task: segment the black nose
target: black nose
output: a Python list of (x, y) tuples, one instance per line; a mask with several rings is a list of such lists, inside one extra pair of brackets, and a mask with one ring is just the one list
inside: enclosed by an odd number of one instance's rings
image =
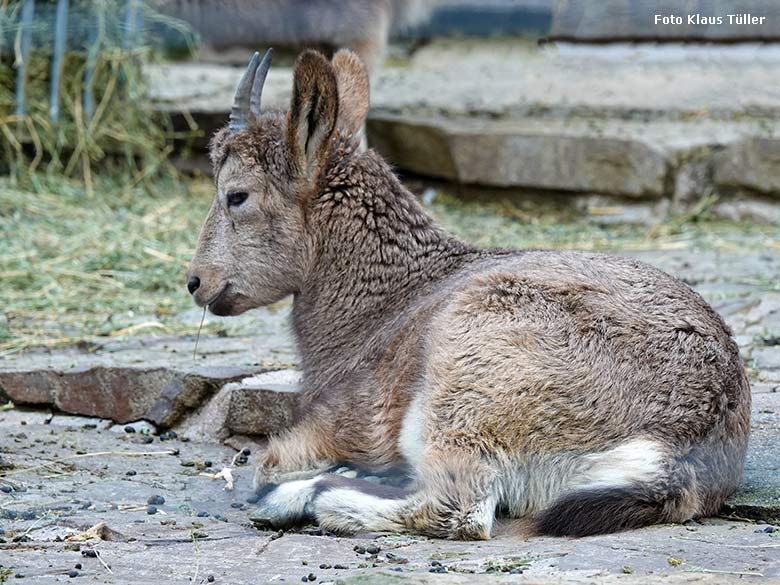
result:
[(192, 276), (188, 278), (187, 285), (188, 290), (190, 294), (194, 294), (200, 286), (200, 280), (197, 276)]

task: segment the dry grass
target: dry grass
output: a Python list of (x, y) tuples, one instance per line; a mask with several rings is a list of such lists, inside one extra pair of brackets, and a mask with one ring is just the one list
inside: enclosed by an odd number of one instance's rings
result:
[[(95, 195), (90, 199), (82, 183), (33, 175), (28, 189), (15, 188), (7, 177), (0, 180), (0, 355), (38, 345), (60, 345), (100, 336), (147, 334), (195, 334), (197, 326), (177, 316), (194, 308), (184, 286), (186, 269), (214, 190), (209, 180), (181, 181), (159, 178), (151, 182), (151, 190), (99, 177), (95, 180)], [(441, 194), (429, 208), (445, 227), (471, 241), (487, 246), (570, 248), (593, 250), (663, 249), (733, 249), (743, 247), (764, 248), (769, 254), (780, 249), (780, 228), (712, 221), (671, 221), (651, 227), (631, 225), (598, 226), (584, 218), (515, 206), (511, 202), (466, 203)]]
[(184, 286), (186, 266), (211, 198), (208, 182), (185, 185), (166, 180), (155, 183), (156, 196), (138, 187), (120, 186), (107, 179), (97, 178), (94, 198), (89, 198), (82, 183), (57, 179), (42, 180), (36, 177), (34, 190), (20, 190), (11, 186), (8, 179), (0, 180), (0, 287), (3, 317), (0, 321), (0, 352), (18, 349), (32, 345), (55, 345), (75, 341), (93, 335), (113, 335), (177, 329), (170, 317), (191, 306)]

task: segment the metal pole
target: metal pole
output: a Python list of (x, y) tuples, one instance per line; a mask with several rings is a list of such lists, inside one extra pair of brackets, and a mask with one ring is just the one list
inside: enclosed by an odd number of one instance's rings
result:
[(138, 5), (137, 0), (127, 0), (127, 5), (125, 17), (125, 30), (124, 49), (131, 49), (135, 46), (137, 31), (138, 33)]
[(35, 8), (35, 0), (24, 0), (21, 16), (21, 25), (19, 33), (21, 35), (20, 44), (20, 51), (17, 57), (17, 69), (15, 97), (16, 103), (15, 114), (20, 117), (25, 115), (25, 93), (24, 89), (26, 77), (26, 67), (31, 37), (31, 29)]
[(59, 87), (67, 38), (68, 11), (69, 5), (68, 0), (58, 0), (56, 12), (55, 27), (55, 35), (50, 80), (50, 92), (49, 117), (52, 123), (57, 124), (59, 117)]
[[(96, 15), (97, 21), (94, 26), (90, 25), (88, 35), (86, 46), (86, 60), (83, 87), (83, 107), (86, 121), (91, 120), (94, 113), (94, 94), (92, 85), (99, 49), (98, 45), (100, 21), (101, 15)], [(98, 9), (102, 10), (102, 7)]]

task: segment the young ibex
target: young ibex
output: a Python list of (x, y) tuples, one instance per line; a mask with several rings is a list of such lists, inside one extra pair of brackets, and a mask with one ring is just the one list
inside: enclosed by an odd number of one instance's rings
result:
[[(342, 50), (331, 61), (312, 51), (301, 54), (295, 69), (292, 99), (288, 113), (259, 113), (260, 93), (269, 62), (254, 57), (237, 91), (228, 127), (215, 135), (211, 148), (217, 191), (190, 268), (188, 287), (196, 302), (218, 315), (234, 315), (294, 295), (292, 322), (300, 353), (303, 391), (299, 422), (286, 432), (271, 439), (256, 468), (256, 487), (288, 481), (265, 489), (257, 516), (277, 526), (314, 518), (325, 529), (337, 532), (404, 530), (457, 539), (489, 539), (496, 512), (524, 520), (527, 530), (550, 535), (588, 535), (714, 514), (740, 480), (749, 429), (750, 389), (735, 343), (722, 319), (700, 296), (675, 278), (633, 259), (591, 253), (477, 248), (440, 230), (376, 152), (360, 150), (356, 137), (368, 111), (368, 79), (356, 55)], [(343, 460), (374, 469), (405, 466), (413, 482), (405, 489), (325, 472)]]

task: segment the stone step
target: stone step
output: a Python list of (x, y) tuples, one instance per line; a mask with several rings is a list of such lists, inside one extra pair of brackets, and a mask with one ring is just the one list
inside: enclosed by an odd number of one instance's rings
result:
[[(459, 117), (375, 114), (368, 121), (369, 142), (396, 165), (420, 174), (448, 179), (467, 184), (609, 194), (630, 197), (687, 197), (691, 191), (706, 188), (704, 175), (714, 175), (711, 185), (717, 187), (742, 187), (780, 194), (780, 166), (776, 165), (780, 144), (772, 130), (755, 121), (727, 122), (710, 120), (689, 122), (663, 120), (650, 123), (612, 119), (533, 119), (481, 120)], [(693, 175), (693, 165), (713, 167), (701, 173), (700, 185), (691, 186), (681, 175)]]
[[(261, 365), (247, 348), (247, 340), (239, 338), (204, 337), (199, 345), (198, 356), (193, 356), (194, 338), (162, 336), (103, 340), (96, 338), (91, 342), (54, 350), (36, 349), (19, 354), (5, 357), (0, 365), (0, 401), (12, 401), (16, 404), (43, 407), (52, 407), (65, 413), (106, 418), (121, 423), (145, 419), (163, 427), (170, 427), (209, 398), (227, 383), (280, 367), (268, 361)], [(258, 341), (256, 345), (263, 352), (275, 339), (271, 337)]]
[[(747, 116), (780, 118), (780, 96), (767, 85), (780, 63), (780, 45), (705, 46), (671, 45), (548, 46), (543, 49), (522, 40), (480, 40), (434, 41), (397, 66), (380, 68), (371, 77), (371, 104), (376, 112), (391, 113), (445, 114), (450, 116), (503, 117), (569, 117), (575, 115), (642, 120), (658, 118), (717, 118), (727, 120)], [(192, 113), (227, 114), (244, 67), (191, 62), (148, 65), (145, 71), (150, 83), (150, 98), (156, 108), (175, 112), (185, 109)], [(273, 65), (262, 93), (265, 109), (287, 108), (292, 82), (291, 68)]]
[[(477, 187), (498, 188), (517, 198), (529, 191), (567, 195), (573, 204), (582, 196), (634, 199), (652, 207), (654, 201), (665, 202), (636, 217), (660, 218), (669, 211), (687, 211), (703, 201), (718, 199), (712, 206), (718, 216), (780, 224), (780, 104), (777, 94), (767, 91), (765, 83), (780, 64), (780, 48), (624, 47), (536, 49), (518, 42), (474, 44), (455, 42), (433, 45), (415, 53), (406, 66), (381, 68), (373, 77), (371, 103), (367, 127), (368, 141), (402, 171)], [(206, 139), (225, 122), (241, 67), (189, 63), (159, 65), (148, 69), (155, 107), (175, 114), (181, 127), (185, 118), (177, 113), (187, 110), (206, 132), (197, 148), (205, 153)], [(287, 108), (292, 80), (291, 68), (275, 67), (269, 75), (263, 97), (266, 108)]]

